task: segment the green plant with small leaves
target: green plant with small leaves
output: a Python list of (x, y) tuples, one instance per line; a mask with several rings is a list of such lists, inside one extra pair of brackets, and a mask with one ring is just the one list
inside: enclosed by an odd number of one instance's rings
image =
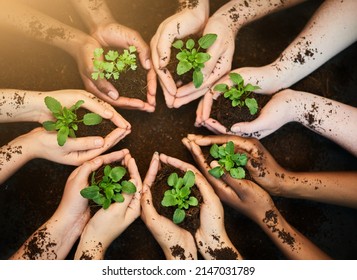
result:
[(88, 113), (83, 116), (83, 119), (79, 119), (76, 112), (84, 102), (83, 100), (77, 101), (74, 105), (69, 108), (63, 107), (59, 101), (52, 97), (48, 96), (45, 99), (45, 103), (47, 107), (52, 113), (56, 121), (46, 121), (42, 124), (44, 128), (48, 131), (57, 131), (57, 139), (58, 145), (63, 146), (69, 137), (73, 138), (77, 137), (75, 133), (78, 129), (78, 124), (82, 123), (86, 125), (96, 125), (102, 122), (102, 118), (100, 115), (93, 113)]
[(257, 114), (258, 108), (258, 104), (255, 98), (248, 98), (254, 90), (260, 89), (260, 86), (255, 86), (249, 83), (244, 86), (244, 81), (241, 75), (237, 73), (230, 73), (229, 76), (233, 84), (230, 88), (227, 84), (219, 84), (214, 87), (214, 91), (222, 92), (225, 98), (230, 99), (233, 107), (240, 107), (247, 106), (249, 110), (251, 115)]
[(104, 78), (108, 80), (111, 78), (118, 80), (121, 73), (125, 72), (130, 69), (135, 70), (137, 69), (136, 58), (136, 50), (135, 46), (129, 46), (129, 48), (122, 51), (124, 52), (120, 54), (118, 51), (113, 50), (109, 50), (104, 56), (105, 60), (103, 61), (101, 58), (105, 51), (101, 48), (96, 48), (94, 51), (94, 58), (93, 63), (94, 71), (91, 76), (93, 80), (104, 79)]
[(168, 190), (164, 193), (163, 201), (162, 199), (161, 203), (163, 206), (168, 207), (172, 206), (176, 207), (172, 219), (175, 224), (181, 223), (185, 218), (186, 214), (185, 210), (189, 209), (190, 206), (198, 206), (198, 200), (194, 196), (190, 196), (191, 192), (191, 188), (195, 185), (195, 174), (191, 171), (187, 171), (183, 177), (179, 177), (177, 173), (171, 173), (167, 180), (167, 184), (172, 188)]
[(180, 51), (176, 56), (179, 62), (176, 69), (176, 73), (181, 76), (192, 69), (193, 69), (193, 83), (196, 88), (198, 88), (202, 85), (203, 81), (203, 74), (201, 70), (204, 66), (204, 63), (208, 61), (212, 57), (207, 53), (199, 51), (202, 49), (206, 50), (215, 42), (217, 38), (217, 34), (206, 34), (198, 40), (198, 45), (196, 49), (196, 43), (192, 38), (188, 39), (185, 44), (182, 40), (177, 40), (171, 45)]
[(219, 166), (215, 167), (208, 172), (216, 178), (220, 178), (225, 172), (229, 172), (230, 176), (236, 179), (241, 179), (245, 178), (245, 171), (243, 167), (246, 165), (248, 159), (246, 154), (242, 153), (234, 153), (234, 144), (231, 140), (224, 145), (218, 146), (217, 144), (213, 144), (210, 149), (210, 154), (214, 159), (218, 160)]
[(93, 201), (97, 204), (101, 206), (106, 209), (114, 202), (118, 202), (120, 203), (124, 201), (124, 197), (122, 193), (132, 194), (136, 192), (136, 186), (132, 182), (122, 179), (127, 172), (127, 171), (124, 167), (118, 166), (113, 168), (109, 165), (104, 166), (104, 175), (97, 183), (95, 177), (97, 172), (92, 172), (91, 181), (91, 185), (81, 190), (80, 193), (83, 197)]

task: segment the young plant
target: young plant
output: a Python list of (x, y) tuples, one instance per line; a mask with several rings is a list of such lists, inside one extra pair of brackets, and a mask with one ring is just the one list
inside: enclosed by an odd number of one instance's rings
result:
[(119, 54), (118, 51), (110, 50), (104, 55), (105, 61), (101, 60), (101, 57), (105, 51), (101, 48), (95, 49), (94, 54), (93, 67), (94, 65), (94, 71), (92, 74), (92, 79), (97, 80), (98, 78), (102, 79), (106, 78), (108, 81), (112, 76), (115, 80), (119, 79), (121, 73), (125, 72), (130, 69), (135, 70), (137, 69), (136, 58), (136, 53), (135, 55), (136, 50), (135, 46), (129, 46), (129, 48), (124, 50), (122, 54)]
[(83, 119), (79, 120), (78, 119), (76, 112), (84, 102), (83, 100), (77, 101), (74, 105), (69, 108), (63, 107), (62, 106), (59, 101), (52, 97), (48, 96), (45, 99), (45, 103), (47, 107), (52, 113), (56, 120), (57, 121), (45, 121), (42, 126), (48, 131), (57, 131), (57, 141), (60, 146), (63, 146), (67, 140), (68, 137), (74, 138), (76, 137), (75, 133), (78, 129), (78, 123), (82, 122), (86, 125), (96, 125), (102, 122), (102, 118), (100, 115), (93, 113), (88, 113), (83, 116)]
[(244, 81), (241, 75), (236, 73), (229, 73), (230, 80), (234, 83), (231, 87), (225, 84), (219, 84), (214, 87), (214, 90), (223, 93), (225, 98), (231, 99), (233, 108), (238, 106), (241, 107), (245, 105), (247, 106), (249, 110), (251, 115), (257, 114), (258, 109), (258, 104), (255, 98), (249, 98), (250, 94), (255, 90), (260, 88), (259, 86), (255, 86), (250, 84), (244, 85)]
[(182, 40), (178, 40), (173, 43), (172, 46), (181, 51), (175, 56), (179, 61), (176, 71), (178, 75), (182, 75), (189, 71), (193, 68), (193, 82), (195, 87), (198, 88), (202, 85), (203, 81), (203, 74), (201, 70), (204, 66), (204, 63), (208, 61), (212, 57), (207, 53), (199, 51), (202, 49), (207, 49), (214, 43), (217, 38), (217, 34), (206, 34), (198, 40), (198, 46), (196, 49), (196, 42), (192, 39), (188, 39), (185, 44)]
[(225, 171), (229, 172), (232, 177), (236, 179), (241, 179), (245, 178), (245, 170), (241, 167), (246, 165), (248, 159), (246, 154), (234, 153), (234, 144), (231, 140), (224, 145), (218, 146), (217, 144), (213, 144), (210, 149), (210, 155), (214, 158), (218, 160), (219, 165), (208, 172), (216, 178), (220, 178), (223, 175)]
[(191, 171), (187, 171), (183, 178), (179, 177), (177, 173), (172, 173), (168, 178), (167, 183), (172, 188), (164, 193), (164, 197), (161, 204), (166, 207), (175, 206), (177, 207), (173, 215), (173, 223), (177, 224), (181, 223), (185, 218), (186, 214), (185, 209), (187, 210), (190, 206), (198, 206), (198, 200), (194, 196), (190, 196), (192, 187), (195, 183), (195, 174)]
[(97, 204), (101, 206), (106, 209), (110, 206), (113, 201), (120, 203), (124, 201), (123, 193), (132, 194), (136, 192), (136, 186), (132, 182), (122, 179), (127, 172), (125, 168), (120, 166), (112, 168), (110, 165), (106, 165), (104, 169), (104, 175), (97, 183), (95, 177), (96, 172), (92, 172), (91, 181), (91, 185), (81, 190), (80, 193), (83, 197), (92, 200)]

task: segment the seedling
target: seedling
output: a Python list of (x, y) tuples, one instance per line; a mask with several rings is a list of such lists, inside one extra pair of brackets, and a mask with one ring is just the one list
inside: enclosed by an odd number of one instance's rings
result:
[(126, 180), (122, 180), (127, 171), (124, 167), (120, 166), (112, 168), (109, 164), (104, 167), (104, 175), (97, 183), (95, 178), (96, 172), (92, 172), (91, 181), (91, 185), (81, 190), (80, 193), (83, 197), (93, 201), (97, 204), (101, 206), (106, 209), (110, 206), (112, 202), (118, 202), (120, 203), (124, 201), (124, 197), (122, 193), (132, 194), (136, 192), (136, 186), (131, 182)]
[(110, 50), (104, 55), (105, 61), (102, 60), (101, 57), (105, 51), (101, 48), (96, 48), (94, 52), (94, 59), (93, 61), (94, 71), (91, 76), (93, 80), (98, 80), (98, 78), (102, 79), (106, 78), (108, 81), (112, 76), (115, 80), (119, 79), (121, 73), (125, 72), (130, 69), (135, 70), (137, 69), (136, 58), (136, 50), (135, 46), (131, 46), (127, 49), (124, 49), (123, 53), (119, 55), (118, 51)]
[(214, 158), (218, 160), (219, 165), (208, 172), (216, 178), (220, 178), (225, 172), (225, 171), (229, 172), (232, 177), (236, 179), (241, 179), (245, 178), (245, 170), (241, 167), (246, 165), (248, 159), (246, 154), (234, 153), (234, 142), (230, 141), (224, 145), (218, 146), (217, 144), (213, 144), (210, 149), (210, 155)]
[(204, 63), (208, 61), (212, 57), (207, 53), (199, 51), (202, 49), (207, 49), (214, 43), (217, 38), (217, 34), (206, 34), (198, 40), (198, 46), (196, 49), (196, 42), (192, 39), (188, 39), (185, 44), (182, 40), (178, 40), (173, 43), (172, 46), (181, 51), (175, 57), (179, 60), (176, 71), (178, 75), (182, 75), (189, 71), (193, 68), (193, 82), (195, 87), (198, 88), (202, 85), (203, 81), (203, 74), (201, 70), (204, 66)]
[(260, 88), (259, 86), (255, 86), (249, 83), (246, 85), (244, 85), (244, 81), (241, 75), (236, 73), (229, 73), (230, 80), (234, 83), (230, 88), (227, 84), (219, 84), (214, 87), (214, 90), (223, 93), (224, 97), (231, 100), (232, 107), (237, 107), (247, 106), (249, 110), (251, 115), (257, 114), (258, 108), (258, 104), (255, 98), (249, 98), (250, 94), (255, 90)]
[(45, 103), (47, 107), (52, 113), (56, 120), (57, 121), (47, 121), (43, 122), (43, 127), (48, 131), (57, 131), (57, 139), (58, 145), (63, 146), (69, 137), (74, 138), (76, 137), (75, 131), (79, 130), (78, 129), (78, 123), (82, 122), (86, 125), (96, 125), (102, 122), (102, 118), (100, 115), (93, 113), (88, 113), (83, 116), (83, 119), (79, 120), (76, 112), (84, 102), (83, 100), (79, 100), (72, 106), (70, 108), (62, 107), (61, 103), (53, 97), (47, 96), (45, 99)]
[(177, 173), (171, 173), (167, 181), (168, 184), (171, 188), (164, 193), (164, 197), (161, 204), (166, 207), (175, 206), (177, 207), (173, 215), (173, 223), (177, 224), (181, 223), (185, 218), (186, 214), (185, 210), (186, 210), (191, 206), (198, 206), (198, 200), (194, 196), (190, 196), (191, 192), (191, 188), (195, 185), (195, 174), (191, 171), (187, 171), (183, 177), (183, 178), (179, 177)]

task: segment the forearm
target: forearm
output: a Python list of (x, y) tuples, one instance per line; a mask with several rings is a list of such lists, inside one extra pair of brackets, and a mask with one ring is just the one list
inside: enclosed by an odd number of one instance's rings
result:
[(199, 17), (203, 16), (204, 17), (199, 20), (205, 20), (208, 18), (209, 12), (209, 0), (199, 0), (195, 1), (191, 0), (178, 0), (179, 7), (178, 8), (177, 12), (180, 12), (186, 10), (192, 10), (197, 9), (203, 12), (201, 13), (197, 13), (196, 16)]
[(249, 23), (259, 19), (269, 14), (283, 9), (288, 8), (306, 0), (297, 0), (279, 1), (281, 0), (256, 1), (233, 0), (224, 5), (213, 14), (211, 18), (216, 18), (223, 22), (237, 34), (237, 33), (241, 27)]
[(109, 7), (107, 5), (105, 0), (98, 0), (94, 1), (88, 0), (70, 0), (78, 13), (79, 14), (89, 30), (90, 34), (94, 33), (98, 26), (116, 22), (110, 11)]
[(293, 91), (286, 92), (286, 91), (280, 94), (287, 94), (286, 99), (290, 106), (294, 116), (294, 121), (298, 122), (317, 133), (329, 139), (338, 144), (348, 151), (357, 156), (357, 148), (356, 144), (357, 136), (357, 108), (332, 100), (305, 92)]
[(355, 12), (357, 8), (357, 2), (353, 0), (340, 1), (328, 0), (321, 5), (301, 32), (293, 42), (287, 47), (276, 61), (269, 65), (272, 71), (276, 73), (279, 83), (275, 89), (277, 91), (283, 88), (287, 88), (306, 76), (312, 72), (335, 55), (356, 41), (357, 37), (357, 22), (355, 19)]
[(17, 259), (40, 260), (62, 260), (66, 258), (73, 245), (79, 236), (74, 234), (72, 227), (68, 227), (62, 220), (52, 218), (44, 224), (30, 236), (27, 240), (19, 249), (10, 259)]
[(321, 250), (303, 235), (291, 226), (284, 218), (277, 209), (274, 208), (266, 212), (265, 214), (258, 223), (258, 224), (265, 232), (274, 243), (288, 259), (302, 260), (323, 259), (329, 259), (331, 258)]
[[(14, 89), (2, 89), (0, 92), (0, 122), (38, 122), (40, 118), (43, 111), (44, 105), (44, 96), (41, 97), (42, 93), (38, 92), (22, 90)], [(40, 102), (42, 97), (42, 103)]]
[(24, 5), (17, 3), (13, 3), (16, 1), (7, 1), (2, 7), (0, 11), (0, 24), (8, 27), (29, 37), (57, 47), (69, 53), (70, 55), (75, 56), (78, 46), (82, 45), (89, 36), (79, 30), (62, 23), (59, 21), (33, 9)]
[(282, 196), (287, 197), (310, 200), (353, 208), (357, 208), (357, 172), (344, 172), (292, 172), (285, 174), (283, 183), (282, 184)]

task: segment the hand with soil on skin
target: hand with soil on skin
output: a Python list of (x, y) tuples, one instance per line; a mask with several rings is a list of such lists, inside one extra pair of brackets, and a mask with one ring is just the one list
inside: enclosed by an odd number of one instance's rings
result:
[(173, 107), (174, 97), (177, 91), (177, 86), (171, 74), (166, 68), (170, 61), (171, 51), (171, 46), (175, 39), (182, 39), (190, 35), (201, 33), (208, 18), (209, 14), (209, 0), (197, 0), (193, 1), (179, 0), (179, 9), (176, 14), (173, 15), (161, 23), (152, 39), (150, 43), (153, 66), (158, 76), (160, 84), (162, 88), (167, 106), (171, 109)]
[[(193, 155), (198, 164), (205, 169), (208, 168), (207, 164), (201, 152), (201, 146), (211, 146), (213, 143), (222, 144), (232, 140), (234, 142), (236, 149), (247, 153), (249, 159), (246, 166), (254, 181), (261, 186), (272, 195), (291, 198), (311, 200), (323, 203), (338, 205), (346, 207), (357, 208), (357, 187), (355, 183), (357, 180), (357, 171), (351, 171), (310, 172), (298, 172), (287, 170), (280, 166), (271, 155), (257, 139), (230, 135), (220, 135), (204, 136), (191, 134), (187, 136), (191, 143)], [(213, 176), (202, 170), (207, 179), (214, 185)]]
[[(224, 217), (223, 208), (218, 197), (215, 195), (214, 191), (200, 172), (193, 166), (176, 158), (171, 157), (164, 154), (154, 154), (150, 169), (147, 174), (147, 180), (144, 180), (144, 193), (142, 199), (142, 206), (143, 210), (142, 217), (144, 221), (152, 232), (154, 236), (158, 241), (164, 250), (166, 257), (172, 258), (172, 249), (176, 246), (170, 242), (174, 239), (170, 234), (170, 237), (163, 235), (168, 231), (163, 227), (159, 230), (156, 226), (164, 224), (167, 226), (171, 225), (172, 229), (170, 232), (180, 233), (179, 237), (175, 237), (179, 245), (184, 241), (190, 240), (190, 246), (194, 246), (191, 241), (193, 241), (192, 235), (177, 226), (167, 219), (157, 214), (150, 198), (151, 194), (149, 188), (154, 181), (160, 162), (173, 166), (185, 172), (191, 169), (195, 174), (195, 183), (203, 197), (203, 202), (200, 207), (200, 225), (195, 234), (195, 241), (200, 253), (204, 259), (241, 259), (241, 256), (230, 240), (226, 232), (224, 225)], [(182, 237), (189, 234), (189, 239)], [(151, 218), (154, 214), (155, 223)], [(172, 246), (170, 255), (169, 246)], [(145, 212), (149, 210), (151, 215)], [(179, 257), (184, 258), (184, 254)], [(159, 219), (160, 223), (155, 222)], [(168, 246), (167, 242), (171, 243)]]
[(90, 218), (83, 231), (75, 255), (75, 259), (85, 260), (100, 259), (104, 259), (105, 253), (107, 249), (114, 240), (132, 223), (140, 216), (140, 201), (142, 189), (142, 181), (134, 158), (132, 157), (127, 149), (123, 149), (123, 150), (104, 155), (96, 158), (104, 165), (116, 162), (120, 162), (123, 167), (127, 168), (130, 177), (130, 181), (136, 186), (136, 192), (133, 194), (122, 193), (124, 197), (124, 201), (120, 203), (116, 202), (111, 204), (108, 209), (100, 209)]
[[(202, 173), (214, 188), (216, 193), (224, 203), (235, 209), (248, 217), (259, 225), (288, 259), (329, 259), (329, 257), (287, 222), (276, 207), (273, 201), (267, 192), (252, 181), (243, 179), (234, 179), (226, 172), (219, 180), (212, 176), (208, 171), (218, 165), (217, 161), (212, 161), (210, 165), (206, 162), (205, 157), (202, 152), (200, 145), (204, 146), (208, 143), (208, 139), (204, 139), (199, 136), (192, 135), (188, 135), (188, 138), (183, 138), (183, 143), (192, 154)], [(196, 143), (202, 138), (206, 143)], [(220, 141), (215, 141), (216, 144), (224, 144)], [(231, 137), (225, 141), (232, 141)], [(214, 140), (219, 140), (216, 136)]]
[(52, 217), (36, 230), (10, 259), (28, 259), (32, 260), (49, 259), (55, 259), (62, 260), (66, 258), (72, 247), (80, 236), (86, 224), (90, 218), (90, 213), (87, 200), (80, 195), (80, 190), (88, 185), (88, 178), (93, 171), (100, 167), (102, 163), (102, 159), (98, 158), (87, 162), (75, 169), (68, 178), (65, 186), (63, 195), (60, 203)]
[[(87, 26), (91, 35), (98, 43), (99, 47), (105, 47), (118, 48), (122, 49), (134, 45), (138, 53), (140, 62), (144, 69), (148, 70), (147, 77), (147, 103), (139, 99), (121, 96), (117, 89), (105, 79), (93, 80), (90, 76), (87, 85), (96, 95), (114, 106), (129, 109), (135, 109), (150, 112), (155, 111), (156, 101), (156, 74), (151, 64), (150, 53), (150, 48), (138, 32), (132, 29), (118, 23), (112, 14), (108, 6), (104, 0), (95, 1), (95, 2), (87, 0), (84, 1), (72, 0), (72, 3)], [(92, 52), (87, 54), (89, 58), (93, 58), (93, 48)], [(93, 69), (93, 61), (91, 65), (90, 69)]]

